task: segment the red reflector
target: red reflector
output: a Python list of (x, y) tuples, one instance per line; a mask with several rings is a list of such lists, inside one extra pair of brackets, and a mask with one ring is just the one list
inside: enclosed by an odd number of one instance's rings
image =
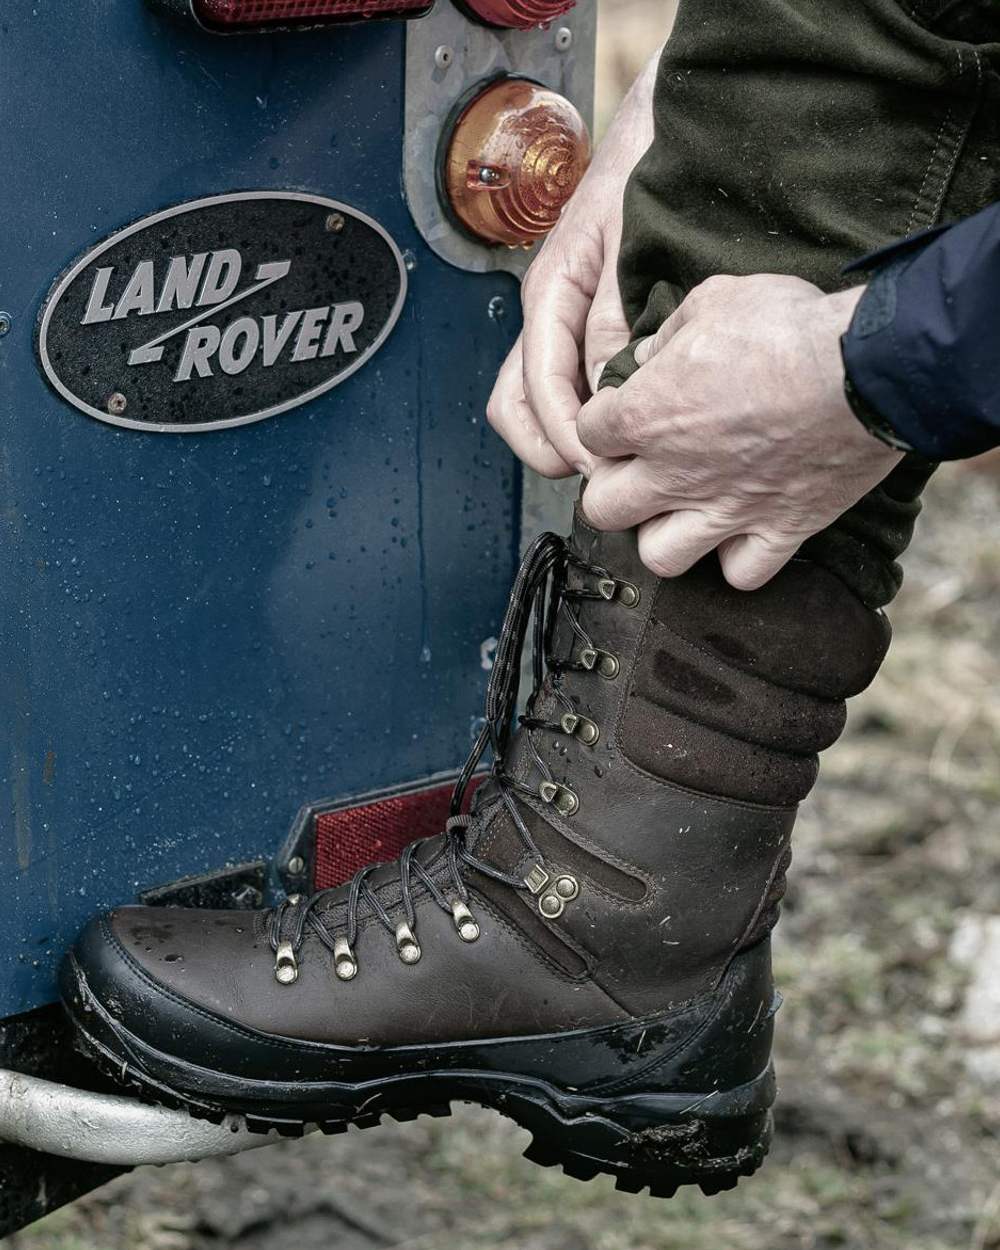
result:
[(194, 11), (198, 19), (206, 26), (229, 30), (252, 27), (312, 25), (329, 22), (412, 16), (428, 11), (434, 0), (193, 0)]
[(468, 7), (483, 21), (493, 26), (526, 30), (539, 25), (546, 25), (573, 8), (576, 0), (464, 0)]
[[(314, 888), (319, 890), (342, 884), (366, 864), (394, 860), (410, 842), (443, 832), (454, 786), (450, 783), (378, 799), (366, 804), (319, 813), (315, 818), (315, 859)], [(474, 778), (467, 791), (471, 795), (480, 779)]]

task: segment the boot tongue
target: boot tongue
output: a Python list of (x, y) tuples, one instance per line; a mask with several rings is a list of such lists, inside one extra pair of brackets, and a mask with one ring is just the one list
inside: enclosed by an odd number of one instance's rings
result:
[[(567, 545), (573, 558), (607, 571), (608, 599), (621, 593), (621, 583), (630, 583), (644, 596), (654, 592), (657, 580), (641, 563), (638, 553), (637, 530), (609, 533), (597, 531), (586, 522), (578, 500), (575, 507), (572, 532)], [(504, 872), (520, 876), (526, 872), (532, 858), (509, 812), (503, 803), (498, 784), (489, 778), (477, 791), (472, 807), (474, 819), (466, 834), (466, 845), (475, 855)], [(526, 730), (519, 728), (512, 736), (505, 753), (505, 772), (531, 785), (544, 779), (532, 763)], [(580, 650), (580, 644), (568, 620), (561, 614), (555, 625), (552, 654), (568, 659)], [(558, 720), (562, 706), (551, 695), (550, 679), (547, 675), (541, 691), (536, 694), (533, 713), (541, 718)], [(595, 573), (575, 568), (571, 559), (567, 571), (567, 583), (574, 587), (586, 586), (604, 592)], [(575, 614), (585, 619), (595, 612), (594, 631), (599, 640), (602, 606), (585, 603), (574, 606)], [(524, 808), (519, 796), (514, 801)], [(526, 646), (531, 646), (529, 630)]]
[(603, 532), (595, 529), (586, 522), (579, 499), (575, 506), (572, 532), (569, 544), (572, 554), (582, 560), (607, 569), (612, 578), (631, 582), (638, 587), (653, 589), (658, 579), (642, 565), (638, 552), (637, 529), (614, 532)]

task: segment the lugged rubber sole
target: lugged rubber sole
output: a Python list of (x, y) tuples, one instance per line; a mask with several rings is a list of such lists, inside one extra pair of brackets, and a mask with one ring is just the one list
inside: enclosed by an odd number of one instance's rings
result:
[(313, 1123), (328, 1135), (376, 1125), (386, 1116), (397, 1121), (450, 1114), (452, 1101), (470, 1102), (497, 1110), (533, 1135), (524, 1157), (543, 1166), (560, 1166), (567, 1175), (583, 1181), (608, 1173), (621, 1191), (670, 1198), (681, 1185), (697, 1184), (707, 1196), (734, 1188), (741, 1177), (753, 1175), (766, 1157), (772, 1133), (771, 1107), (777, 1090), (772, 1066), (743, 1086), (701, 1094), (639, 1093), (612, 1097), (579, 1094), (521, 1074), (486, 1071), (422, 1071), (361, 1082), (287, 1083), (246, 1079), (204, 1069), (151, 1048), (116, 1021), (91, 993), (81, 970), (76, 966), (74, 991), (65, 1000), (82, 1051), (114, 1079), (142, 1097), (217, 1123), (237, 1116), (249, 1130), (298, 1137)]

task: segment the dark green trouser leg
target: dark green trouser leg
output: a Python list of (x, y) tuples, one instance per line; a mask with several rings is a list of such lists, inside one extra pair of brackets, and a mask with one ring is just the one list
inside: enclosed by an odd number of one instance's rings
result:
[[(840, 276), (844, 264), (885, 242), (940, 221), (966, 216), (1000, 197), (997, 155), (1000, 150), (1000, 5), (978, 0), (792, 0), (684, 0), (660, 67), (654, 101), (656, 140), (633, 174), (626, 193), (624, 239), (619, 271), (625, 308), (636, 338), (653, 332), (689, 290), (712, 274), (790, 273), (832, 290), (858, 281)], [(870, 608), (891, 600), (902, 578), (896, 559), (910, 541), (921, 492), (934, 466), (909, 457), (877, 488), (803, 548), (803, 554), (837, 574)], [(628, 349), (609, 364), (603, 383), (618, 384), (636, 367)]]

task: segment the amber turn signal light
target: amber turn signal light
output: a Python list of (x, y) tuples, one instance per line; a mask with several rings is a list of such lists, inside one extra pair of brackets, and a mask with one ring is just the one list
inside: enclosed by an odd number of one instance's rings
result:
[(465, 0), (465, 7), (483, 22), (492, 26), (525, 30), (548, 24), (574, 7), (575, 0)]
[(489, 85), (462, 110), (449, 138), (443, 166), (444, 193), (455, 215), (469, 232), (489, 243), (528, 247), (551, 230), (589, 165), (591, 149), (589, 132), (577, 109), (561, 95), (525, 79), (502, 78)]

